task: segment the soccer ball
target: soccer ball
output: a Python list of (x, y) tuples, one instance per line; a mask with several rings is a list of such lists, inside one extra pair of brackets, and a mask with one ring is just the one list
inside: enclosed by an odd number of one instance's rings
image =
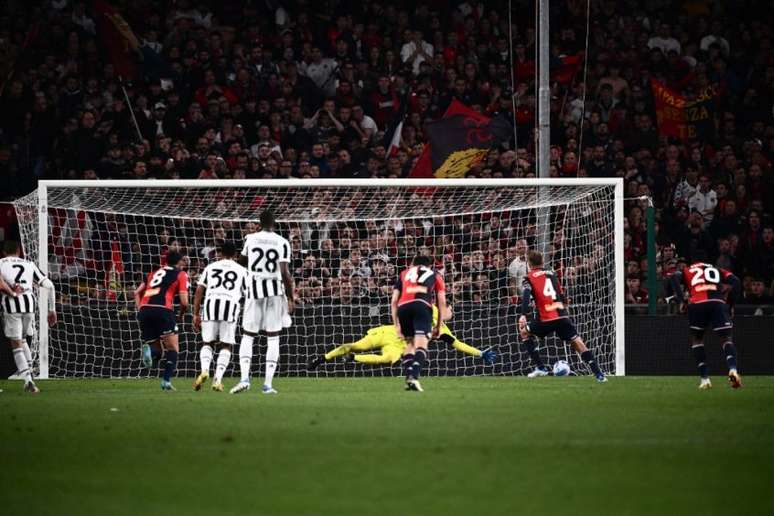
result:
[(569, 364), (563, 360), (558, 360), (553, 366), (553, 375), (558, 377), (562, 376), (566, 376), (570, 375), (571, 371)]

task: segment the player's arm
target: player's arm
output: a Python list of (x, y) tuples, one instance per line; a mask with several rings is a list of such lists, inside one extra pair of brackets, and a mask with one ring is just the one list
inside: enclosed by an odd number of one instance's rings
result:
[(521, 315), (519, 319), (521, 323), (522, 318), (526, 322), (526, 316), (529, 312), (531, 299), (532, 295), (532, 288), (531, 284), (526, 277), (525, 277), (522, 283), (522, 293), (521, 297), (520, 302)]
[(15, 290), (10, 287), (2, 277), (0, 277), (0, 291), (12, 297), (16, 297), (17, 294)]
[(295, 296), (295, 288), (294, 281), (290, 273), (289, 266), (289, 262), (280, 262), (280, 268), (282, 279), (286, 294), (288, 305), (288, 310), (291, 314), (294, 310)]
[(48, 306), (48, 322), (50, 326), (56, 325), (57, 317), (55, 308), (56, 306), (56, 290), (52, 281), (41, 273), (37, 267), (35, 269), (35, 278), (39, 286), (48, 290), (47, 302)]
[(401, 292), (400, 285), (400, 279), (398, 279), (395, 286), (393, 290), (391, 301), (391, 316), (393, 324), (396, 330), (397, 334), (400, 339), (404, 339), (401, 329), (400, 324), (398, 317), (398, 303), (400, 296)]
[(181, 320), (187, 311), (189, 307), (188, 280), (188, 276), (186, 272), (180, 271), (178, 278), (178, 294), (180, 305), (179, 316)]
[(450, 330), (446, 324), (442, 324), (438, 339), (462, 353), (478, 358), (482, 358), (485, 362), (489, 364), (493, 363), (497, 355), (497, 353), (491, 348), (483, 351), (460, 340), (456, 336), (452, 334)]
[(683, 280), (683, 275), (682, 271), (677, 271), (670, 276), (670, 283), (675, 301), (681, 306), (684, 301)]
[(201, 327), (201, 315), (200, 317), (201, 303), (205, 294), (206, 288), (203, 284), (199, 284), (196, 289), (194, 297), (193, 316), (193, 325), (195, 330), (199, 331)]
[(435, 282), (436, 300), (439, 316), (436, 322), (433, 335), (436, 336), (440, 335), (442, 322), (449, 319), (451, 315), (447, 301), (445, 291), (445, 283), (440, 273), (436, 273)]
[(146, 289), (146, 284), (147, 283), (143, 282), (135, 290), (133, 294), (134, 299), (136, 307), (138, 310), (140, 308), (140, 304), (144, 293)]
[(730, 291), (727, 297), (727, 302), (733, 311), (733, 308), (741, 294), (742, 284), (739, 278), (728, 270), (721, 269), (722, 281), (730, 287)]

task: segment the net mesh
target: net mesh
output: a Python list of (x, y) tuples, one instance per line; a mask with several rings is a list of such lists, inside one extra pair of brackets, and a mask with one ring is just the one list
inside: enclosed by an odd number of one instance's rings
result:
[[(49, 332), (50, 375), (56, 377), (145, 377), (159, 372), (141, 368), (139, 329), (132, 297), (133, 289), (156, 267), (171, 248), (187, 254), (193, 284), (222, 241), (233, 240), (239, 248), (245, 235), (255, 230), (259, 212), (271, 207), (280, 222), (277, 231), (292, 242), (292, 267), (299, 300), (291, 327), (282, 333), (279, 375), (393, 375), (400, 371), (397, 364), (377, 368), (342, 359), (330, 361), (311, 374), (305, 369), (308, 361), (335, 346), (360, 340), (370, 328), (390, 324), (389, 301), (395, 276), (417, 254), (432, 254), (445, 278), (454, 316), (447, 324), (458, 339), (480, 350), (492, 348), (500, 355), (492, 366), (438, 341), (431, 348), (430, 375), (519, 374), (530, 370), (527, 355), (520, 349), (517, 330), (518, 302), (526, 249), (536, 247), (538, 211), (548, 215), (546, 263), (557, 272), (570, 302), (570, 312), (577, 328), (606, 371), (615, 372), (615, 340), (614, 186), (610, 185), (460, 187), (303, 186), (290, 183), (279, 187), (225, 186), (221, 187), (48, 187), (48, 272), (57, 289), (60, 323)], [(26, 257), (38, 261), (38, 198), (37, 191), (15, 202)], [(181, 325), (181, 349), (177, 375), (193, 376), (198, 370), (198, 337), (189, 320)], [(552, 337), (540, 346), (550, 364), (559, 359), (568, 360), (575, 371), (588, 372), (568, 346)], [(252, 372), (260, 374), (265, 340), (259, 338)], [(233, 361), (227, 375), (236, 370)]]

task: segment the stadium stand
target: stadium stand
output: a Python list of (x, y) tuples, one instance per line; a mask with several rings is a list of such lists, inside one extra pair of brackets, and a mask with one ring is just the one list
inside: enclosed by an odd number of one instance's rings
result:
[[(222, 178), (407, 177), (423, 149), (423, 123), (440, 117), (454, 98), (488, 115), (503, 113), (516, 122), (517, 149), (510, 142), (492, 150), (487, 160), (466, 174), (472, 178), (535, 177), (535, 2), (515, 0), (514, 56), (509, 56), (507, 3), (432, 0), (427, 2), (283, 1), (249, 2), (203, 0), (86, 2), (8, 0), (0, 19), (0, 168), (3, 172), (2, 194), (6, 201), (32, 191), (38, 178)], [(585, 0), (552, 1), (552, 144), (551, 177), (624, 177), (627, 196), (626, 244), (628, 303), (645, 303), (645, 202), (637, 197), (653, 196), (657, 209), (658, 273), (660, 277), (693, 260), (711, 260), (736, 272), (744, 281), (744, 303), (770, 304), (774, 295), (774, 169), (774, 53), (772, 49), (773, 12), (761, 1), (723, 3), (707, 0), (593, 1), (588, 26), (588, 61), (584, 61), (587, 29)], [(337, 242), (349, 237), (349, 249), (324, 238), (320, 249), (311, 249), (303, 231), (291, 233), (303, 303), (313, 303), (345, 277), (367, 291), (389, 289), (387, 278), (398, 265), (399, 249), (425, 246), (421, 232), (385, 235), (390, 253), (353, 257), (375, 236), (366, 228), (336, 232)], [(483, 247), (459, 257), (462, 284), (484, 284), (480, 275), (463, 276), (470, 267), (478, 267), (498, 289), (506, 288), (508, 270), (515, 271), (518, 234), (501, 228), (500, 248)], [(657, 82), (696, 105), (697, 133), (666, 137), (657, 120), (668, 112), (655, 93)], [(388, 155), (384, 134), (403, 106), (407, 112), (399, 150)], [(216, 242), (181, 242), (193, 258), (205, 258)], [(162, 253), (185, 235), (165, 235), (157, 245)], [(244, 228), (212, 228), (223, 237), (240, 237)], [(322, 259), (328, 278), (305, 277)], [(14, 214), (5, 207), (0, 215), (7, 232)], [(510, 82), (510, 63), (515, 72), (515, 89)]]

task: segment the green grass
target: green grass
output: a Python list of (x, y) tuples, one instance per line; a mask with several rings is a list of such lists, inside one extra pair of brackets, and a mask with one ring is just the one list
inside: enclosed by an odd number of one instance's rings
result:
[(190, 380), (177, 379), (178, 393), (160, 393), (156, 381), (67, 380), (39, 382), (43, 392), (37, 397), (22, 394), (20, 382), (0, 382), (0, 513), (10, 515), (360, 515), (439, 515), (588, 514), (601, 515), (774, 514), (771, 492), (774, 457), (774, 377), (747, 377), (744, 388), (734, 392), (718, 377), (711, 392), (698, 392), (695, 378), (626, 377), (599, 386), (592, 378), (431, 378), (424, 381), (425, 394), (403, 392), (400, 378), (356, 379), (278, 379), (279, 396), (265, 397), (256, 390), (240, 395), (189, 392)]

